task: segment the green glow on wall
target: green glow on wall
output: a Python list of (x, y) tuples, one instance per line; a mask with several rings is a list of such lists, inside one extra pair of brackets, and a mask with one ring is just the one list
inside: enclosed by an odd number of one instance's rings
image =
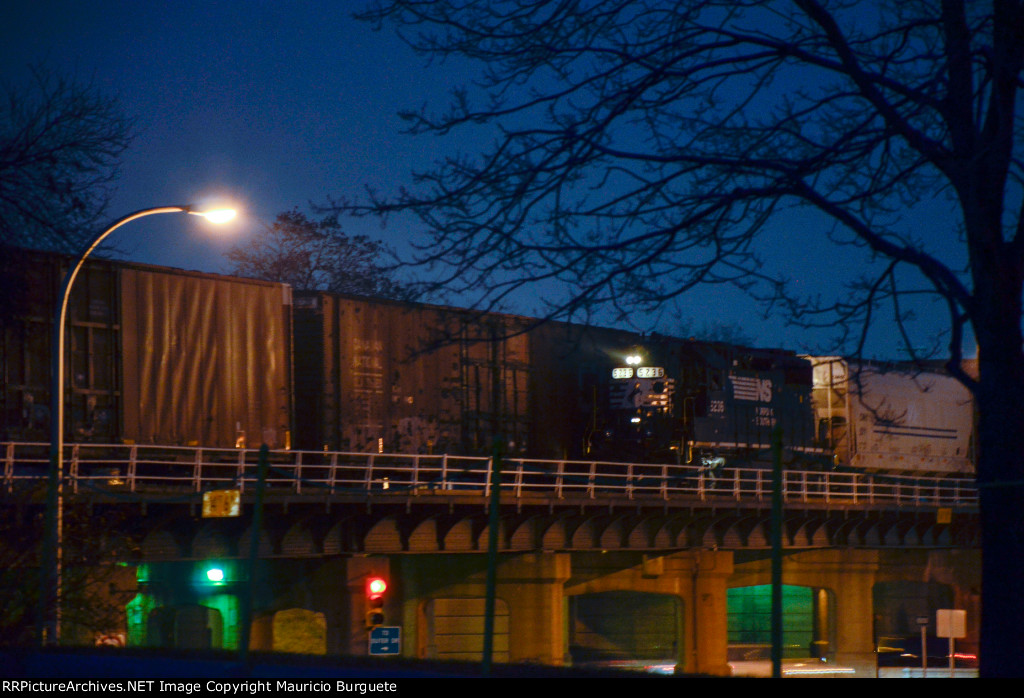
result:
[(149, 619), (151, 612), (160, 605), (153, 596), (145, 593), (138, 593), (126, 606), (126, 614), (127, 632), (126, 645), (130, 647), (140, 647), (146, 645)]
[[(771, 643), (771, 585), (730, 588), (727, 593), (728, 625), (728, 641), (730, 645), (767, 645)], [(783, 657), (809, 657), (814, 635), (814, 614), (813, 589), (809, 587), (782, 585), (783, 636)]]
[(230, 594), (215, 594), (201, 600), (199, 604), (220, 614), (220, 624), (216, 623), (212, 618), (210, 624), (211, 634), (211, 648), (233, 650), (238, 648), (239, 632), (239, 600), (237, 596)]

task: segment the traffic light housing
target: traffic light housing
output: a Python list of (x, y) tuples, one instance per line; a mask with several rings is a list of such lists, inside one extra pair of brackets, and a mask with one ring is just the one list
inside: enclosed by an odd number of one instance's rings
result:
[(384, 599), (387, 588), (387, 582), (383, 577), (377, 576), (371, 576), (366, 579), (365, 586), (366, 612), (365, 620), (366, 622), (366, 627), (371, 629), (383, 625), (385, 621), (384, 606)]

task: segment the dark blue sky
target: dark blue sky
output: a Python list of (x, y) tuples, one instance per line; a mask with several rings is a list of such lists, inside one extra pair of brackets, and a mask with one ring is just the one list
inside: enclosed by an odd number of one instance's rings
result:
[[(270, 221), (279, 211), (371, 184), (384, 187), (408, 172), (409, 139), (398, 136), (397, 110), (426, 94), (422, 71), (412, 71), (411, 53), (393, 36), (376, 34), (349, 18), (353, 5), (344, 1), (294, 3), (126, 2), (99, 0), (90, 3), (16, 0), (4, 10), (0, 60), (10, 78), (37, 62), (94, 83), (102, 92), (118, 96), (128, 115), (138, 120), (139, 134), (126, 158), (111, 216), (153, 206), (189, 203), (220, 196), (234, 200), (250, 215)], [(176, 242), (139, 251), (139, 258), (158, 263), (210, 266), (211, 259), (194, 258)], [(120, 242), (143, 235), (137, 228), (150, 222), (135, 224)], [(177, 221), (173, 227), (195, 226)]]
[[(30, 65), (39, 64), (95, 84), (99, 90), (118, 97), (128, 115), (138, 120), (138, 136), (125, 160), (110, 218), (153, 206), (194, 203), (216, 198), (233, 200), (246, 215), (228, 231), (212, 230), (193, 217), (160, 216), (137, 221), (115, 234), (113, 242), (131, 260), (218, 272), (229, 269), (222, 253), (245, 234), (286, 209), (324, 202), (331, 196), (358, 194), (367, 186), (388, 192), (410, 183), (410, 172), (451, 144), (403, 135), (397, 111), (427, 104), (443, 107), (448, 89), (465, 81), (468, 73), (451, 64), (427, 66), (391, 33), (377, 33), (350, 17), (359, 2), (154, 2), (15, 0), (6, 4), (0, 33), (0, 60), (6, 80), (23, 80)], [(737, 291), (713, 288), (680, 300), (681, 314), (697, 327), (709, 322), (735, 323), (760, 345), (811, 349), (820, 338), (786, 329), (781, 319), (762, 320), (762, 309)], [(858, 262), (811, 241), (818, 239), (820, 221), (804, 220), (768, 247), (785, 252), (778, 260), (805, 291), (825, 288), (843, 264), (853, 273)], [(399, 223), (383, 230), (373, 221), (345, 224), (348, 231), (369, 233), (401, 248), (409, 233)], [(873, 353), (894, 356), (894, 331), (877, 330)], [(672, 332), (674, 320), (663, 320), (662, 329)], [(516, 310), (530, 314), (529, 301)]]

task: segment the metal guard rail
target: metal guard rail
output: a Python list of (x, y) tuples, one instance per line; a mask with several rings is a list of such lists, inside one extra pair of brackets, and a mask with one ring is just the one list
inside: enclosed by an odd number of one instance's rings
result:
[[(540, 460), (506, 457), (501, 460), (502, 493), (516, 498), (595, 499), (601, 498), (766, 501), (771, 499), (772, 475), (770, 468), (726, 468), (713, 472), (694, 465), (619, 463), (599, 461)], [(489, 494), (492, 458), (467, 456), (293, 451), (271, 451), (266, 484), (276, 492), (284, 490), (298, 495), (351, 494), (370, 495)], [(137, 445), (68, 443), (64, 456), (65, 491), (156, 492), (199, 492), (222, 489), (250, 490), (257, 482), (258, 450)], [(783, 491), (786, 502), (923, 507), (976, 507), (979, 499), (974, 479), (887, 475), (839, 472), (784, 470)], [(3, 442), (3, 488), (8, 493), (46, 481), (49, 469), (49, 445), (45, 443)]]

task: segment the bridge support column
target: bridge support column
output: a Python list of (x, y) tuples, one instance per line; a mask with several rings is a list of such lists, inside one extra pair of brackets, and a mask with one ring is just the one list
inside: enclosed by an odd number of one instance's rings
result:
[(509, 559), (498, 570), (497, 596), (509, 604), (509, 662), (525, 662), (552, 665), (565, 664), (564, 619), (564, 584), (570, 577), (570, 555), (563, 553), (533, 553)]
[(873, 619), (873, 588), (876, 580), (878, 568), (877, 558), (873, 551), (865, 551), (867, 555), (860, 555), (850, 551), (843, 555), (843, 560), (830, 561), (823, 567), (832, 578), (836, 607), (836, 648), (835, 659), (838, 664), (854, 667), (858, 676), (871, 675), (876, 665)]
[[(402, 585), (403, 654), (416, 657), (478, 661), (482, 657), (483, 613), (486, 585), (486, 565), (482, 555), (417, 555), (399, 557), (395, 562)], [(565, 663), (564, 618), (564, 585), (570, 574), (570, 556), (566, 553), (526, 553), (500, 556), (497, 572), (497, 595), (495, 661), (522, 662), (561, 665)]]
[(727, 582), (733, 570), (732, 553), (698, 551), (691, 554), (691, 587), (692, 599), (688, 606), (693, 609), (686, 627), (691, 649), (689, 661), (684, 664), (688, 672), (718, 675), (728, 675), (727, 650), (728, 641)]

